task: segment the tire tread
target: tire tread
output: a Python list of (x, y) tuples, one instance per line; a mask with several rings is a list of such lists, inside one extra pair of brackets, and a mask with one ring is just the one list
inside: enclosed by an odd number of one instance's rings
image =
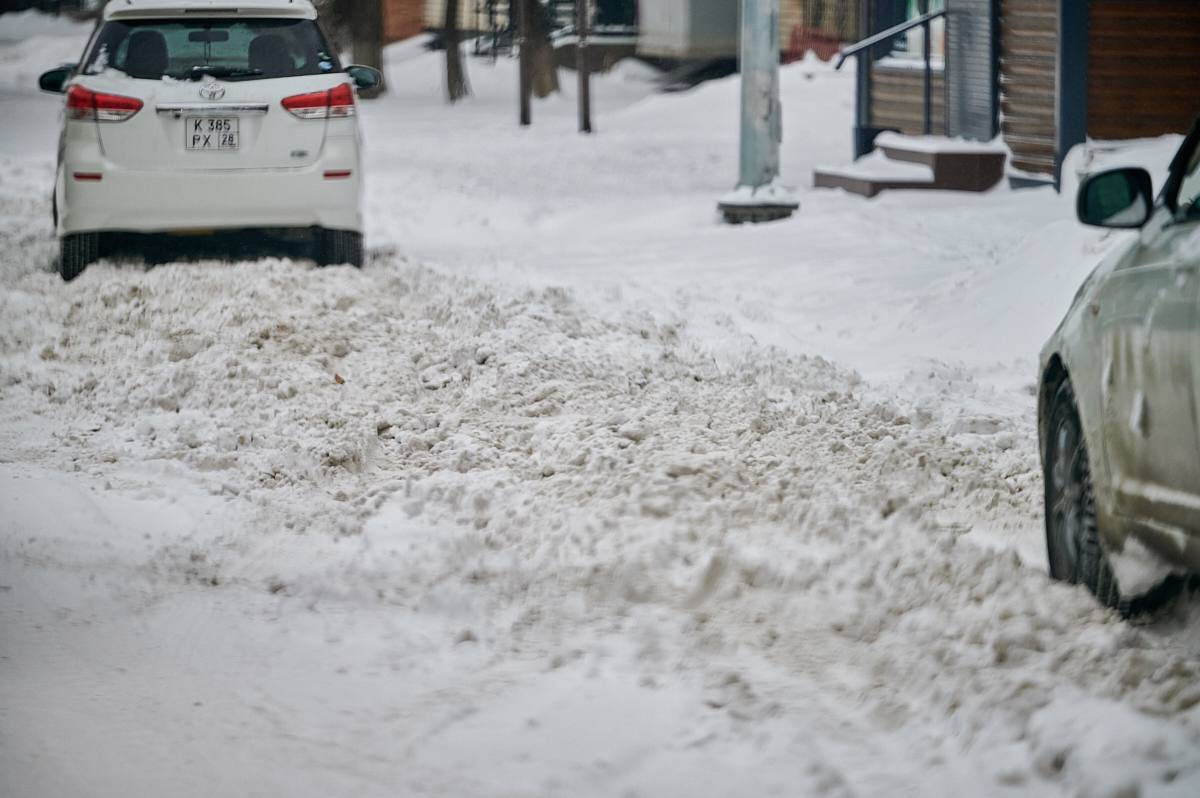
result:
[(60, 243), (60, 256), (58, 266), (59, 273), (64, 281), (69, 282), (78, 277), (89, 265), (97, 260), (99, 256), (99, 234), (94, 232), (66, 234), (62, 237)]
[(316, 258), (319, 265), (326, 266), (349, 264), (358, 268), (362, 267), (364, 258), (363, 247), (363, 236), (360, 232), (342, 230), (319, 229), (316, 235)]

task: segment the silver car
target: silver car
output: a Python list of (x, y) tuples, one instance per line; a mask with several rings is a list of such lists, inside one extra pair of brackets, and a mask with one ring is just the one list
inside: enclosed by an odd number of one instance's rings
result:
[(1042, 351), (1039, 402), (1039, 432), (1045, 481), (1045, 519), (1050, 571), (1054, 578), (1086, 585), (1102, 603), (1128, 614), (1152, 609), (1178, 590), (1184, 574), (1200, 572), (1200, 121), (1172, 160), (1167, 181), (1155, 200), (1149, 173), (1136, 167), (1093, 174), (1080, 187), (1077, 203), (1078, 218), (1085, 224), (1138, 231), (1138, 237), (1099, 266), (1081, 288), (1065, 318)]

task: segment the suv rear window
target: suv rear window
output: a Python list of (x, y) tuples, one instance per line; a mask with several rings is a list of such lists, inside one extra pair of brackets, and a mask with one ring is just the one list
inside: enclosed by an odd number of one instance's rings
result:
[(305, 19), (170, 19), (108, 21), (99, 31), (84, 62), (84, 72), (93, 75), (112, 68), (133, 78), (159, 80), (165, 77), (180, 80), (200, 80), (204, 75), (230, 80), (246, 80), (322, 74), (340, 71), (340, 65), (316, 23)]

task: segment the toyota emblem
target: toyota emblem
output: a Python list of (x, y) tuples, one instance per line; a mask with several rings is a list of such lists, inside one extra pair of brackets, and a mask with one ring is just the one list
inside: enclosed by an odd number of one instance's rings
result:
[(226, 91), (224, 87), (216, 83), (210, 83), (201, 87), (199, 91), (201, 98), (208, 100), (219, 100), (225, 95)]

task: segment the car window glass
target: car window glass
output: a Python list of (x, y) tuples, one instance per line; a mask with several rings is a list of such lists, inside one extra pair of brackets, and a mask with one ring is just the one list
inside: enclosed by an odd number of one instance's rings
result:
[(322, 74), (341, 70), (340, 66), (316, 24), (309, 20), (247, 19), (167, 19), (112, 21), (105, 24), (94, 41), (84, 63), (84, 72), (93, 75), (111, 68), (134, 78), (158, 80), (162, 79), (195, 80), (207, 75), (224, 79), (243, 80)]

